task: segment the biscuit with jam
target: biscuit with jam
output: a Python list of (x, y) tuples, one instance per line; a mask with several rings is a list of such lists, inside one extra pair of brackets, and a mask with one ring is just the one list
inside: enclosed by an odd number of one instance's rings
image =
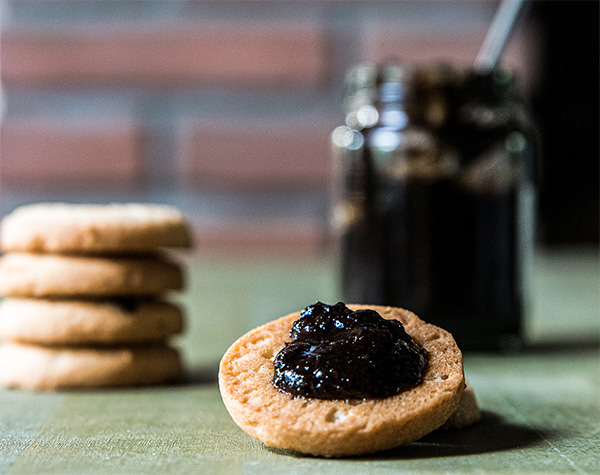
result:
[(26, 252), (72, 254), (141, 253), (154, 251), (163, 248), (185, 248), (191, 246), (191, 238), (187, 223), (179, 211), (171, 207), (162, 205), (144, 204), (76, 205), (60, 203), (43, 203), (24, 206), (17, 209), (3, 219), (0, 235), (0, 249), (5, 252)]
[(227, 350), (220, 363), (219, 384), (223, 401), (234, 421), (246, 432), (269, 447), (285, 449), (318, 456), (337, 457), (371, 453), (392, 448), (417, 440), (443, 425), (458, 407), (465, 384), (461, 353), (451, 335), (438, 327), (425, 323), (410, 311), (391, 307), (350, 305), (351, 310), (372, 309), (385, 319), (395, 319), (401, 322), (413, 341), (422, 347), (429, 357), (420, 384), (397, 394), (382, 398), (345, 399), (321, 399), (291, 395), (274, 386), (274, 360), (278, 353), (290, 339), (290, 330), (301, 312), (291, 314), (257, 328), (241, 337)]
[(160, 301), (127, 299), (121, 299), (92, 301), (7, 298), (0, 302), (0, 339), (11, 341), (49, 346), (64, 345), (107, 345), (164, 341), (182, 331), (184, 322), (181, 309), (175, 304)]
[(14, 388), (36, 390), (51, 390), (85, 388), (144, 385), (170, 382), (178, 380), (182, 375), (182, 366), (179, 353), (173, 348), (166, 346), (99, 348), (48, 347), (20, 344), (12, 342), (4, 342), (0, 347), (0, 386), (7, 388)]
[(59, 298), (134, 296), (152, 296), (183, 289), (183, 274), (179, 265), (169, 260), (156, 257), (113, 257), (15, 253), (10, 253), (0, 257), (0, 296), (16, 297)]

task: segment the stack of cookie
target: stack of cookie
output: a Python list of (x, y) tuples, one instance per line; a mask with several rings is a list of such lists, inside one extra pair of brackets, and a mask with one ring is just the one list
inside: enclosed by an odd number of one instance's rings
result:
[(191, 239), (186, 222), (178, 211), (166, 206), (135, 204), (88, 205), (38, 204), (22, 207), (4, 218), (0, 232), (0, 248), (4, 253), (0, 260), (0, 328), (0, 386), (34, 389), (48, 389), (123, 386), (160, 383), (179, 378), (183, 371), (178, 351), (167, 344), (168, 340), (183, 330), (182, 309), (162, 298), (169, 293), (183, 288), (183, 273), (181, 267), (165, 255), (165, 248), (189, 248)]

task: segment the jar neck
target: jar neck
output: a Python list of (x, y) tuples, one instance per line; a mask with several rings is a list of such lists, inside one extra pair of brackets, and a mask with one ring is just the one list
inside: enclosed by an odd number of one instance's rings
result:
[(407, 110), (406, 103), (407, 83), (397, 82), (383, 82), (378, 85), (375, 105), (378, 115), (378, 126), (399, 130), (403, 129), (411, 123), (410, 111)]
[(509, 128), (516, 122), (520, 105), (515, 91), (512, 73), (505, 70), (496, 70), (489, 74), (482, 75), (468, 69), (441, 65), (426, 67), (400, 66), (392, 64), (379, 67), (369, 65), (355, 70), (346, 87), (347, 114), (350, 118), (346, 125), (359, 129), (377, 126), (401, 129), (410, 123), (438, 131), (460, 128), (496, 129)]

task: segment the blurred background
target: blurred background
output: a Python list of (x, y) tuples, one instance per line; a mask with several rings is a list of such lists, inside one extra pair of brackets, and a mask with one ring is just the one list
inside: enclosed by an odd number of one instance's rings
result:
[[(93, 202), (132, 201), (167, 203), (179, 207), (194, 225), (199, 251), (286, 252), (299, 256), (326, 256), (331, 246), (329, 221), (331, 162), (329, 135), (342, 121), (342, 86), (345, 70), (360, 61), (380, 62), (392, 58), (414, 62), (445, 61), (468, 65), (473, 62), (499, 2), (495, 1), (271, 0), (3, 0), (1, 4), (1, 33), (0, 216), (25, 203), (41, 201)], [(528, 3), (528, 15), (505, 52), (504, 64), (516, 70), (522, 95), (529, 104), (538, 129), (542, 153), (539, 178), (538, 237), (540, 248), (563, 246), (587, 249), (567, 269), (596, 279), (584, 289), (597, 293), (599, 208), (598, 1), (542, 1)], [(330, 267), (324, 267), (309, 289), (295, 300), (331, 295)], [(584, 313), (594, 320), (597, 315), (597, 299), (588, 296)], [(542, 261), (552, 272), (565, 270), (560, 259)], [(277, 288), (277, 272), (269, 282)], [(270, 308), (270, 318), (281, 309)], [(216, 281), (213, 275), (201, 285)]]
[[(24, 203), (43, 200), (92, 201), (134, 200), (171, 203), (185, 210), (205, 246), (263, 247), (280, 246), (319, 252), (327, 242), (330, 171), (329, 133), (344, 120), (341, 107), (343, 74), (349, 66), (364, 60), (381, 61), (394, 58), (418, 62), (441, 60), (469, 64), (474, 60), (498, 3), (494, 1), (417, 1), (139, 0), (3, 0), (1, 12), (1, 56), (2, 104), (0, 184), (1, 215)], [(537, 1), (530, 5), (527, 18), (505, 53), (504, 63), (518, 71), (521, 91), (532, 107), (542, 140), (543, 156), (539, 208), (539, 240), (545, 244), (598, 243), (598, 1)]]

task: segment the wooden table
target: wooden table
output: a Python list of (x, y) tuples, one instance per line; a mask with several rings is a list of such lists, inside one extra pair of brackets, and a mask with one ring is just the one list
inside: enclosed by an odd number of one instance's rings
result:
[(338, 460), (293, 456), (268, 449), (246, 435), (232, 422), (221, 401), (216, 382), (217, 361), (225, 350), (238, 336), (257, 325), (320, 300), (333, 303), (337, 297), (334, 266), (328, 255), (297, 259), (287, 257), (196, 256), (189, 259), (190, 281), (188, 293), (178, 298), (188, 309), (189, 325), (186, 333), (177, 343), (183, 351), (190, 376), (185, 384), (163, 387), (46, 393), (0, 390), (0, 473), (20, 474), (25, 473), (192, 473), (305, 474), (436, 473), (490, 472), (533, 473), (561, 472), (600, 473), (600, 361), (598, 347), (600, 325), (597, 249), (540, 253), (536, 261), (533, 310), (525, 328), (530, 347), (517, 354), (465, 354), (466, 375), (475, 389), (484, 414), (482, 422), (465, 430), (433, 433), (417, 443), (372, 456)]

